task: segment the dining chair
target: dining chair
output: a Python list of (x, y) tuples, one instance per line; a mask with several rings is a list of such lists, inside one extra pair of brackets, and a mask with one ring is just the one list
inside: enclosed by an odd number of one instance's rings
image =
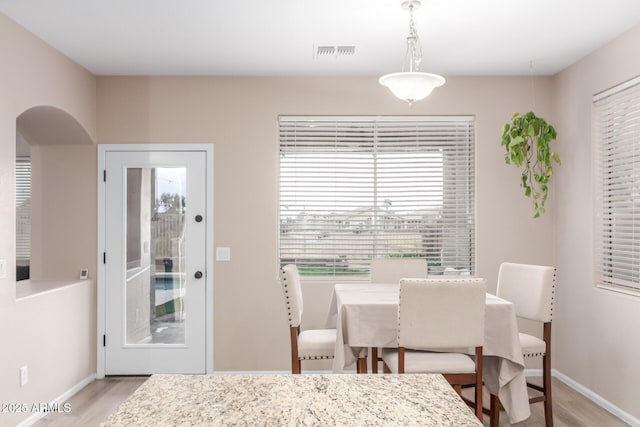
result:
[[(551, 330), (554, 296), (557, 271), (555, 267), (512, 263), (505, 262), (500, 265), (496, 295), (513, 303), (517, 317), (532, 320), (543, 324), (543, 339), (524, 333), (519, 334), (521, 347), (525, 358), (542, 356), (543, 378), (543, 387), (527, 382), (527, 386), (542, 393), (542, 395), (529, 398), (529, 403), (544, 402), (545, 418), (545, 426), (553, 427), (551, 387)], [(497, 396), (491, 394), (490, 412), (491, 426), (499, 426), (500, 401)]]
[[(400, 279), (405, 278), (426, 278), (428, 274), (428, 265), (426, 259), (422, 258), (373, 258), (370, 263), (371, 283), (399, 283)], [(378, 373), (378, 362), (383, 361), (379, 356), (378, 348), (371, 348), (371, 361), (372, 373)]]
[(476, 416), (482, 421), (482, 358), (484, 338), (485, 300), (486, 287), (485, 280), (480, 278), (441, 278), (437, 279), (400, 279), (400, 292), (398, 314), (398, 348), (394, 349), (385, 348), (382, 352), (384, 371), (388, 373), (441, 373), (460, 395), (462, 385), (475, 385), (475, 399), (474, 403)]
[(336, 340), (336, 329), (318, 329), (300, 330), (303, 310), (303, 300), (300, 282), (300, 276), (296, 265), (290, 264), (281, 267), (281, 282), (284, 294), (290, 328), (291, 352), (292, 374), (301, 374), (301, 360), (310, 360), (333, 359)]

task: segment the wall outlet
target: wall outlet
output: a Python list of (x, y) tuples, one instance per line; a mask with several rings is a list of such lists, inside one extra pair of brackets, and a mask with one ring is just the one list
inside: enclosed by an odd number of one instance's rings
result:
[(216, 247), (216, 261), (230, 261), (231, 257), (231, 252), (229, 247)]
[(28, 367), (26, 366), (24, 366), (20, 368), (20, 385), (21, 387), (27, 384), (28, 382)]

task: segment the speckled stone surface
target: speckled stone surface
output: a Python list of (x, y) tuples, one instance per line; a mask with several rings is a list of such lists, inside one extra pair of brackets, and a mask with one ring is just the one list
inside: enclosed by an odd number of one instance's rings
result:
[(148, 380), (113, 413), (102, 426), (237, 426), (439, 426), (482, 426), (471, 410), (458, 396), (441, 375), (356, 375), (352, 374), (310, 375), (284, 375), (154, 375)]

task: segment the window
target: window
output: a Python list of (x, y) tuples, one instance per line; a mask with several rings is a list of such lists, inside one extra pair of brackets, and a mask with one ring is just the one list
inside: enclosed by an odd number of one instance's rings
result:
[(332, 117), (281, 116), (279, 120), (280, 134), (280, 230), (279, 253), (281, 265), (295, 263), (303, 275), (330, 276), (368, 276), (370, 259), (376, 257), (420, 257), (428, 260), (430, 274), (473, 274), (475, 250), (474, 187), (474, 119), (470, 117), (413, 116), (408, 117)]
[(594, 132), (597, 184), (596, 191), (596, 285), (625, 292), (640, 293), (640, 76), (600, 94), (594, 96), (595, 127)]
[(28, 269), (30, 259), (31, 239), (31, 162), (29, 158), (17, 158), (16, 161), (16, 258), (17, 270), (17, 280), (21, 280), (29, 278)]

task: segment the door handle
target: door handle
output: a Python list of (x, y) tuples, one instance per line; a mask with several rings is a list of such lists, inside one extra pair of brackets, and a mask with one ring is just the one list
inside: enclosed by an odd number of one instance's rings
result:
[(203, 273), (200, 271), (196, 271), (194, 275), (195, 278), (197, 279), (201, 279), (203, 277)]

